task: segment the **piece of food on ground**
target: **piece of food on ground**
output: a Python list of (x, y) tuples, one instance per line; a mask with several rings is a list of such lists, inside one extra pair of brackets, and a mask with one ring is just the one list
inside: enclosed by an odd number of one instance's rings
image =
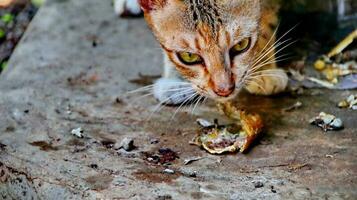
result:
[(260, 134), (264, 125), (260, 116), (256, 114), (249, 114), (244, 111), (239, 110), (230, 104), (220, 105), (221, 110), (236, 121), (234, 124), (228, 125), (219, 125), (217, 121), (213, 126), (207, 127), (202, 127), (199, 134), (194, 138), (192, 144), (202, 147), (207, 151), (212, 154), (221, 154), (229, 152), (236, 152), (238, 151), (243, 153), (247, 151), (252, 144)]
[(357, 29), (354, 31), (343, 40), (334, 48), (326, 55), (321, 56), (314, 64), (315, 69), (321, 72), (327, 80), (333, 84), (337, 84), (339, 82), (339, 78), (345, 76), (352, 74), (357, 74), (357, 64), (356, 60), (357, 56), (357, 49), (346, 50), (357, 38)]
[(338, 103), (338, 107), (341, 108), (349, 108), (353, 110), (357, 110), (357, 94), (353, 95), (351, 95), (345, 99)]
[(343, 123), (341, 119), (334, 116), (335, 115), (328, 114), (324, 112), (322, 112), (317, 116), (310, 120), (310, 124), (318, 126), (324, 130), (325, 132), (330, 131), (335, 131), (340, 130), (344, 128)]

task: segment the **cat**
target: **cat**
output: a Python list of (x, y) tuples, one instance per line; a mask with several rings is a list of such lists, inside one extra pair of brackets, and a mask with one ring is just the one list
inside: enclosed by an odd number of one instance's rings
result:
[(278, 21), (276, 14), (278, 7), (274, 0), (115, 0), (116, 11), (122, 14), (130, 14), (139, 15), (144, 12), (145, 19), (162, 47), (164, 54), (164, 68), (163, 77), (156, 82), (153, 87), (153, 94), (161, 103), (177, 105), (190, 101), (200, 95), (221, 102), (232, 100), (244, 88), (250, 93), (258, 95), (270, 95), (282, 92), (287, 88), (288, 78), (284, 70), (277, 68), (276, 61), (280, 58), (276, 56), (276, 47), (288, 45), (288, 41), (275, 40), (275, 32)]

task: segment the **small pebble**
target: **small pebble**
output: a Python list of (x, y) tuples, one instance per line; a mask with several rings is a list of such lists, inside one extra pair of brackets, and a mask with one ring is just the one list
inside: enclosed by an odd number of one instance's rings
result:
[(174, 174), (175, 172), (175, 171), (170, 169), (166, 169), (162, 172), (168, 174)]
[(205, 127), (209, 127), (215, 125), (210, 122), (204, 119), (203, 119), (200, 118), (195, 121), (201, 126), (205, 128)]
[(96, 164), (90, 164), (90, 167), (94, 169), (98, 169), (98, 165)]
[(203, 159), (202, 157), (192, 157), (194, 158), (189, 158), (184, 160), (184, 165), (187, 165), (193, 162)]
[(260, 188), (264, 187), (264, 184), (262, 182), (258, 181), (254, 183), (254, 187), (256, 188)]
[(159, 140), (155, 138), (151, 139), (150, 140), (150, 144), (155, 144), (159, 143)]
[(71, 132), (71, 134), (77, 136), (79, 138), (83, 138), (83, 137), (82, 133), (83, 135), (83, 131), (81, 127), (80, 127), (76, 129), (73, 129)]
[(134, 140), (131, 138), (124, 138), (121, 142), (114, 145), (114, 149), (118, 150), (119, 149), (123, 148), (126, 151), (130, 151), (134, 149), (135, 148), (134, 144)]

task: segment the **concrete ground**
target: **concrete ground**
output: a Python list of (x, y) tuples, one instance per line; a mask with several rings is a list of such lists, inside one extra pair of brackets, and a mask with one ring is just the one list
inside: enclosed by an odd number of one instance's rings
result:
[[(243, 94), (239, 99), (239, 106), (260, 113), (264, 116), (266, 127), (265, 134), (252, 150), (246, 154), (210, 155), (196, 146), (189, 145), (189, 141), (194, 137), (198, 130), (195, 120), (200, 117), (210, 119), (222, 117), (217, 111), (212, 101), (198, 108), (194, 114), (184, 111), (179, 112), (174, 120), (169, 120), (176, 108), (167, 106), (147, 120), (157, 103), (152, 97), (124, 96), (126, 92), (150, 83), (160, 72), (161, 60), (160, 49), (142, 19), (130, 20), (119, 19), (113, 14), (110, 0), (50, 0), (39, 12), (10, 61), (8, 69), (0, 78), (0, 199), (357, 199), (357, 146), (357, 112), (335, 108), (337, 101), (357, 91), (305, 90), (304, 94), (296, 96), (286, 94), (275, 97), (256, 97)], [(323, 133), (319, 128), (309, 125), (309, 120), (321, 111), (332, 113), (342, 118), (346, 127), (343, 131)], [(127, 137), (134, 138), (136, 148), (130, 152), (115, 150), (112, 146)], [(169, 148), (176, 152), (169, 155), (169, 163), (163, 164), (151, 161), (160, 158), (159, 148)], [(282, 111), (297, 101), (303, 102), (303, 108), (290, 112)], [(76, 138), (70, 131), (79, 127), (83, 129), (84, 138)], [(203, 158), (184, 166), (184, 159), (201, 156)], [(162, 173), (166, 168), (174, 170), (174, 174)], [(140, 74), (154, 76), (144, 78)]]

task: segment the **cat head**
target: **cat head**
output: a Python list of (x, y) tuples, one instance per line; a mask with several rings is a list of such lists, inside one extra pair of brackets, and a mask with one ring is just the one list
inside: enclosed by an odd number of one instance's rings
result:
[(259, 33), (260, 7), (260, 0), (139, 0), (144, 11), (146, 20), (169, 58), (183, 77), (190, 81), (199, 93), (217, 100), (227, 100), (233, 98), (239, 91), (243, 87), (245, 74), (252, 63), (256, 50), (256, 45)]

